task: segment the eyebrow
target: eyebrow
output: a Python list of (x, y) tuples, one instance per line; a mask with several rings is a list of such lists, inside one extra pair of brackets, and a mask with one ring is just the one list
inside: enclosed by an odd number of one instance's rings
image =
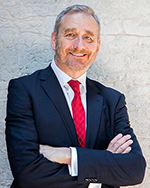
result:
[(69, 32), (75, 32), (77, 30), (74, 28), (67, 28), (64, 32), (65, 34)]
[(85, 30), (88, 35), (89, 33), (89, 35), (94, 37), (94, 33), (93, 32), (89, 30)]

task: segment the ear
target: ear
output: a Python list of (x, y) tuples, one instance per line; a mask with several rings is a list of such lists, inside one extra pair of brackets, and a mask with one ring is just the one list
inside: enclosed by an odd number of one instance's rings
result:
[(97, 54), (99, 52), (101, 41), (101, 39), (99, 38), (97, 46)]
[(51, 45), (54, 51), (56, 50), (56, 36), (54, 32), (52, 32), (51, 37)]

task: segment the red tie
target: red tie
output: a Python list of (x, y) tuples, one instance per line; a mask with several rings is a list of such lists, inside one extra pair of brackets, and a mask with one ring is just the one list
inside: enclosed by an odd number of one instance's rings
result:
[(81, 99), (80, 90), (79, 88), (80, 82), (75, 80), (70, 80), (68, 83), (73, 90), (74, 92), (74, 97), (71, 104), (72, 106), (73, 118), (77, 134), (78, 138), (79, 146), (85, 148), (86, 146), (86, 130), (85, 123), (86, 125), (85, 120), (85, 112)]

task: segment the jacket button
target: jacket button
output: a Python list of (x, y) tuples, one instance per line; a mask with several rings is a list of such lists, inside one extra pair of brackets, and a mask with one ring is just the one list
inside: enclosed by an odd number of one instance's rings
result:
[(93, 178), (92, 180), (93, 182), (97, 182), (98, 181), (97, 178)]
[(85, 181), (90, 182), (92, 182), (92, 179), (90, 178), (86, 178)]
[(97, 182), (97, 178), (85, 178), (85, 181), (88, 182)]

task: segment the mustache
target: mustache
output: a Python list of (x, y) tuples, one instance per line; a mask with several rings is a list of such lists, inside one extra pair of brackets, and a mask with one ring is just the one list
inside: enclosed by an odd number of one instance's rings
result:
[[(74, 53), (85, 54), (89, 54), (89, 52), (84, 49), (80, 50), (77, 49), (79, 48), (68, 48), (70, 49), (66, 49), (66, 53)], [(56, 46), (56, 50), (57, 52), (61, 51), (61, 46), (57, 45)]]
[(68, 49), (67, 52), (70, 53), (75, 53), (84, 54), (88, 54), (89, 52), (83, 49), (84, 50), (72, 49)]

